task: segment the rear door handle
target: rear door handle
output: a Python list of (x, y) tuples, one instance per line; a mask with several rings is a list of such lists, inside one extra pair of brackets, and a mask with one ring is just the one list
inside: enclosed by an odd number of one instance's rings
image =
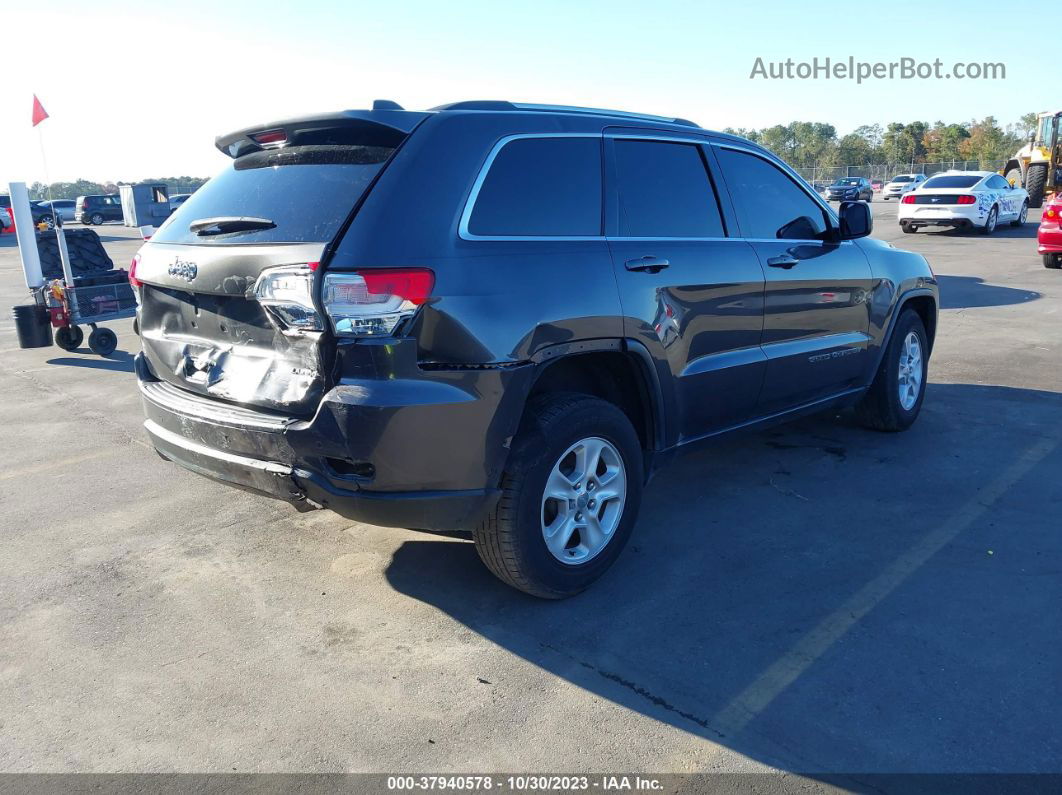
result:
[(795, 266), (799, 263), (798, 259), (789, 253), (766, 259), (768, 266), (786, 269), (789, 269)]
[(625, 262), (625, 268), (630, 271), (655, 273), (670, 266), (668, 259), (648, 255), (640, 258), (629, 260)]

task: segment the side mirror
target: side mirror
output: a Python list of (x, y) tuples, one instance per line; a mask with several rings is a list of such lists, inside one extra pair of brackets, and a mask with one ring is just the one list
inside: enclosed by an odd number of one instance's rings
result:
[(871, 234), (873, 227), (872, 211), (868, 203), (857, 201), (845, 201), (840, 204), (839, 212), (840, 226), (840, 240), (849, 240), (864, 237)]

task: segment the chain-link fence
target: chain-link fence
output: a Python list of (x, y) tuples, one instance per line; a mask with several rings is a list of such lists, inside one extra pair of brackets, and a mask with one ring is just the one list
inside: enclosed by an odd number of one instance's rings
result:
[(885, 183), (898, 174), (924, 174), (928, 176), (948, 170), (971, 170), (998, 171), (1006, 166), (1007, 160), (953, 160), (930, 163), (886, 164), (877, 164), (838, 166), (804, 167), (794, 169), (811, 184), (828, 184), (842, 177), (864, 177)]

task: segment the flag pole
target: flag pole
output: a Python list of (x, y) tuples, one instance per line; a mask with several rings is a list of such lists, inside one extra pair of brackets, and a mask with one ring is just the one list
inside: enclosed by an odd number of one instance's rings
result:
[(43, 171), (45, 179), (45, 186), (46, 194), (48, 198), (54, 226), (58, 228), (59, 224), (54, 207), (49, 173), (43, 139), (43, 131), (40, 124), (36, 125), (40, 150), (41, 154)]
[[(74, 281), (65, 234), (61, 224), (56, 215), (53, 199), (41, 124), (47, 116), (46, 112), (43, 119), (35, 120), (34, 125), (37, 129), (47, 195), (49, 200), (49, 208), (52, 214), (53, 226), (56, 236), (65, 283), (67, 287), (74, 288)], [(41, 104), (34, 94), (35, 109)]]

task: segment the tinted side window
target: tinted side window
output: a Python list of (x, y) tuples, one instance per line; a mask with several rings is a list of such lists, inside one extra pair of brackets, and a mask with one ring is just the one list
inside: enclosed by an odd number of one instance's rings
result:
[(987, 184), (990, 187), (997, 190), (1005, 190), (1010, 188), (1009, 182), (1000, 176), (997, 175), (990, 178)]
[(730, 192), (736, 206), (743, 235), (748, 238), (765, 239), (819, 239), (827, 229), (825, 212), (784, 172), (761, 157), (727, 148), (718, 148), (718, 157)]
[(494, 236), (597, 236), (601, 234), (601, 139), (594, 137), (567, 138), (566, 137), (517, 139), (509, 142), (498, 152), (482, 184), (469, 220), (468, 229), (473, 235)]
[(697, 145), (688, 144), (617, 139), (615, 145), (620, 236), (639, 237), (722, 237), (724, 232), (719, 206), (706, 169), (702, 153)]

